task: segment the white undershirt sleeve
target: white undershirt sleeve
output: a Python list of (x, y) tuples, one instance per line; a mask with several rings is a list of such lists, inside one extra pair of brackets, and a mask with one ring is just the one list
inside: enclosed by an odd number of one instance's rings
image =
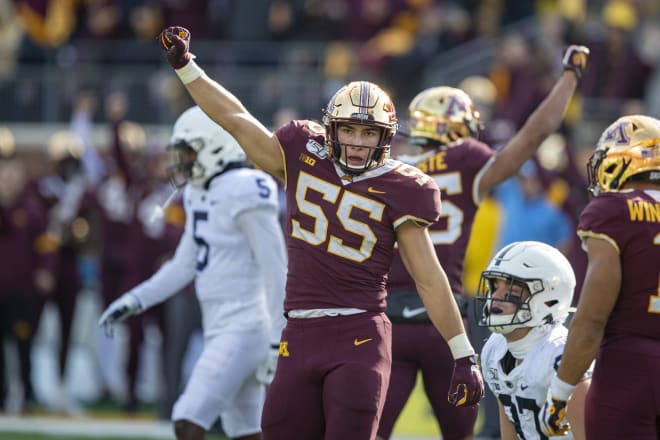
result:
[(195, 244), (186, 229), (180, 240), (174, 256), (160, 267), (152, 276), (131, 290), (130, 293), (134, 294), (139, 300), (143, 310), (151, 307), (167, 299), (182, 289), (194, 279), (196, 272), (195, 266), (196, 262)]

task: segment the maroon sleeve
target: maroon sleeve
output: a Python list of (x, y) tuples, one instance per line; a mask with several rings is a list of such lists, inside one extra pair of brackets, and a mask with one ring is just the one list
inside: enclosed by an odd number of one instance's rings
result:
[(593, 237), (606, 240), (616, 248), (619, 254), (622, 274), (622, 280), (618, 298), (607, 322), (604, 345), (610, 340), (633, 337), (651, 338), (660, 339), (660, 304), (658, 292), (660, 280), (660, 246), (658, 242), (660, 235), (660, 224), (656, 213), (660, 211), (660, 201), (654, 199), (643, 191), (637, 190), (628, 192), (600, 194), (589, 203), (581, 215), (578, 228), (578, 235), (582, 238)]
[(426, 226), (433, 224), (437, 221), (441, 213), (441, 196), (437, 185), (433, 179), (414, 166), (401, 164), (392, 172), (398, 177), (388, 184), (387, 189), (391, 188), (388, 207), (395, 229), (406, 221), (411, 220)]

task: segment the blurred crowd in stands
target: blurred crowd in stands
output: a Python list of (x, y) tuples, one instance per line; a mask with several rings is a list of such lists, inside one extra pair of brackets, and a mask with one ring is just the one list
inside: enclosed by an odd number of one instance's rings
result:
[[(3, 262), (0, 266), (0, 320), (4, 337), (15, 339), (25, 398), (19, 410), (39, 403), (31, 386), (30, 347), (45, 302), (56, 303), (60, 318), (59, 372), (64, 375), (76, 300), (80, 292), (94, 292), (104, 306), (151, 273), (172, 252), (183, 225), (183, 210), (174, 202), (162, 220), (149, 222), (151, 211), (169, 196), (164, 142), (149, 139), (145, 125), (168, 126), (192, 102), (162, 57), (154, 38), (164, 26), (176, 23), (190, 29), (204, 67), (236, 93), (260, 121), (271, 121), (272, 129), (300, 114), (319, 114), (330, 93), (349, 80), (368, 79), (382, 85), (393, 96), (401, 122), (407, 118), (405, 104), (424, 87), (443, 85), (462, 87), (477, 103), (486, 127), (481, 136), (496, 148), (510, 138), (544, 97), (561, 69), (556, 60), (568, 42), (590, 47), (589, 65), (561, 130), (546, 141), (535, 159), (524, 166), (519, 176), (499, 187), (479, 211), (466, 263), (466, 289), (474, 291), (479, 274), (495, 249), (516, 240), (541, 240), (560, 248), (574, 264), (579, 290), (587, 260), (574, 233), (578, 214), (587, 201), (585, 165), (600, 132), (619, 115), (639, 113), (660, 117), (660, 4), (655, 0), (273, 0), (0, 0), (0, 195), (0, 240)], [(140, 318), (128, 320), (131, 335), (125, 365), (126, 389), (121, 396), (104, 384), (101, 395), (119, 400), (127, 411), (139, 406), (136, 386), (140, 347), (146, 322), (158, 325), (163, 336), (167, 401), (175, 398), (181, 385), (180, 365), (190, 336), (200, 322), (192, 291)], [(25, 125), (56, 127), (40, 141), (21, 139)], [(78, 410), (77, 401), (63, 389), (58, 401), (60, 410)], [(99, 370), (112, 368), (104, 359), (106, 341), (99, 337)], [(399, 135), (395, 148), (405, 150), (405, 138)], [(9, 386), (5, 383), (0, 398), (7, 398)], [(528, 212), (539, 212), (530, 223)], [(93, 133), (104, 132), (103, 143)], [(167, 418), (167, 402), (161, 413)]]

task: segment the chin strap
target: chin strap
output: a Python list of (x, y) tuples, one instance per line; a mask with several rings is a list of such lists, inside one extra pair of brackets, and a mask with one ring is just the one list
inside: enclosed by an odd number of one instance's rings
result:
[(164, 217), (165, 210), (171, 203), (173, 201), (179, 190), (179, 188), (175, 188), (163, 204), (159, 206), (157, 205), (155, 206), (153, 211), (149, 219), (150, 222), (152, 223)]

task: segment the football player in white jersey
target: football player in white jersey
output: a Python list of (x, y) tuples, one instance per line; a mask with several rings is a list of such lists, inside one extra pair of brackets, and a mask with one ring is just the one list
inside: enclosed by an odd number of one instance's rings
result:
[(170, 177), (175, 186), (184, 187), (185, 229), (174, 256), (151, 277), (114, 301), (102, 314), (99, 324), (107, 327), (163, 301), (180, 290), (194, 279), (197, 296), (201, 306), (204, 336), (204, 347), (184, 391), (175, 404), (172, 413), (175, 432), (178, 440), (200, 439), (220, 416), (224, 430), (231, 438), (251, 440), (260, 438), (260, 424), (266, 384), (272, 380), (281, 330), (284, 326), (283, 305), (286, 270), (286, 258), (283, 234), (278, 219), (277, 184), (267, 173), (249, 167), (243, 150), (232, 136), (206, 116), (198, 106), (184, 112), (176, 121), (168, 150), (170, 158)]
[[(481, 364), (485, 380), (498, 401), (500, 416), (500, 430), (502, 440), (520, 439), (531, 440), (547, 439), (540, 430), (538, 415), (545, 401), (550, 382), (559, 365), (566, 341), (567, 329), (563, 324), (568, 315), (575, 287), (575, 275), (567, 259), (555, 248), (541, 242), (523, 241), (510, 244), (498, 251), (482, 274), (475, 304), (480, 310), (478, 325), (488, 327), (493, 333), (484, 345), (481, 355)], [(567, 417), (571, 421), (572, 430), (563, 439), (584, 439), (584, 398), (588, 389), (591, 373), (589, 369), (578, 386), (568, 406)]]

